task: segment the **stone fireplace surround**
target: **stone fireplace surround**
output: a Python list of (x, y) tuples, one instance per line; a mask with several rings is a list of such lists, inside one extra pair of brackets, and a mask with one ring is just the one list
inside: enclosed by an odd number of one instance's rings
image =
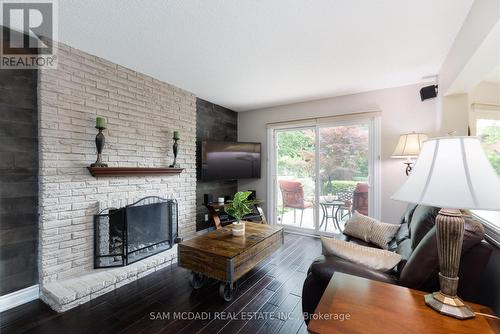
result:
[[(147, 196), (157, 196), (177, 199), (179, 206), (179, 235), (186, 238), (195, 233), (195, 211), (196, 172), (195, 167), (196, 100), (194, 95), (163, 82), (63, 44), (58, 44), (58, 69), (43, 69), (39, 71), (38, 99), (39, 103), (39, 152), (40, 156), (39, 185), (39, 252), (40, 298), (58, 312), (62, 312), (176, 262), (176, 247), (125, 267), (109, 269), (93, 269), (93, 215), (105, 207), (120, 207)], [(181, 136), (178, 162), (184, 170), (181, 174), (172, 176), (92, 177), (85, 168), (95, 160), (95, 116), (106, 117), (108, 124), (103, 159), (109, 166), (128, 167), (165, 167), (173, 161), (171, 136), (174, 130), (178, 130)]]

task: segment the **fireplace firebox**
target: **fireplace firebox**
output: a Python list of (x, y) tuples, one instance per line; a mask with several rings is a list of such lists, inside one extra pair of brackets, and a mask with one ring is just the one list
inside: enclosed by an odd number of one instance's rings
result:
[(94, 216), (94, 268), (118, 267), (130, 264), (169, 249), (179, 240), (178, 235), (178, 206), (176, 200), (150, 196), (142, 199), (134, 203), (121, 208), (108, 208), (103, 210), (98, 214)]

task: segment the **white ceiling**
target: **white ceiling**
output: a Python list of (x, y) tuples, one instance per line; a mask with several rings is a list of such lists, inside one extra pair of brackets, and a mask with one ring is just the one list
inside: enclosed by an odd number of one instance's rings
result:
[(238, 111), (353, 93), (420, 82), (424, 76), (437, 74), (472, 4), (473, 0), (265, 0), (147, 0), (64, 0), (59, 2), (59, 39), (67, 44), (185, 89), (202, 98)]

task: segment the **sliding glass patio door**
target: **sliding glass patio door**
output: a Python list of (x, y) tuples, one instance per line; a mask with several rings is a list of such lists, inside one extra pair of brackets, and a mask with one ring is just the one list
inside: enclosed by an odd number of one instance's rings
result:
[(319, 193), (318, 204), (320, 208), (320, 219), (318, 229), (325, 232), (338, 233), (343, 230), (346, 221), (355, 210), (367, 215), (369, 210), (369, 191), (368, 183), (369, 177), (370, 125), (368, 120), (352, 122), (344, 122), (344, 124), (320, 126), (318, 131), (319, 149), (319, 170), (318, 179)]
[(277, 188), (276, 207), (276, 221), (280, 224), (292, 227), (304, 229), (315, 230), (315, 207), (314, 207), (316, 192), (315, 172), (316, 146), (316, 129), (313, 127), (306, 127), (302, 128), (292, 128), (276, 130), (275, 135), (276, 159), (275, 163), (276, 168), (275, 187)]
[(284, 226), (288, 229), (318, 234), (341, 233), (346, 222), (354, 211), (379, 218), (378, 201), (378, 119), (373, 117), (339, 120), (315, 120), (314, 125), (309, 121), (301, 125), (295, 124), (291, 126), (281, 125), (269, 128), (271, 141), (270, 154), (270, 201), (271, 221)]

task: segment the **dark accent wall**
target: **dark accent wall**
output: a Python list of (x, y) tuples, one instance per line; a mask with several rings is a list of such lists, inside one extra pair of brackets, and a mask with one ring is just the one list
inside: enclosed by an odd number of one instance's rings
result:
[(38, 245), (38, 139), (37, 116), (37, 70), (6, 70), (0, 69), (0, 221), (0, 295), (4, 295), (38, 283), (37, 249)]
[(37, 70), (0, 70), (0, 212), (0, 296), (38, 283), (37, 256), (38, 228), (38, 150), (37, 109)]
[(215, 198), (226, 195), (233, 195), (237, 190), (237, 181), (214, 181), (204, 182), (200, 180), (200, 175), (201, 163), (200, 152), (201, 142), (205, 140), (222, 141), (237, 141), (237, 113), (231, 110), (198, 98), (197, 99), (196, 107), (197, 113), (197, 134), (197, 175), (196, 198), (197, 211), (196, 214), (196, 231), (205, 229), (209, 227), (209, 223), (204, 221), (207, 210), (203, 205), (204, 199), (203, 197), (205, 193), (213, 194)]

